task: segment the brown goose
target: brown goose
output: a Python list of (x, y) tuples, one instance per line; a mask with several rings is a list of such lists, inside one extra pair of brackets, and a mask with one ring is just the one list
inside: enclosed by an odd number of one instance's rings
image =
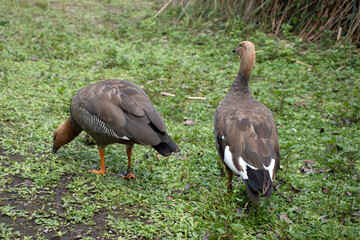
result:
[(259, 202), (259, 191), (266, 198), (271, 198), (272, 190), (271, 184), (274, 179), (280, 164), (279, 159), (279, 146), (277, 129), (271, 111), (265, 106), (256, 100), (251, 93), (248, 83), (250, 75), (255, 63), (255, 47), (250, 41), (243, 41), (232, 51), (237, 53), (241, 59), (241, 64), (237, 75), (228, 93), (216, 110), (214, 118), (214, 129), (217, 149), (222, 160), (225, 164), (228, 174), (228, 189), (232, 189), (232, 177), (234, 173), (241, 176), (244, 180), (247, 192), (251, 200), (255, 203)]
[(143, 145), (150, 145), (163, 156), (169, 156), (173, 152), (178, 152), (179, 148), (166, 132), (166, 126), (163, 120), (144, 91), (133, 83), (123, 80), (108, 80), (85, 86), (78, 91), (73, 98), (70, 107), (70, 117), (63, 124), (58, 127), (53, 136), (53, 153), (56, 153), (59, 148), (73, 140), (83, 129), (85, 131), (95, 139), (100, 156), (100, 171), (88, 170), (91, 172), (101, 174), (107, 173), (104, 159), (105, 151), (105, 147), (110, 144), (117, 143), (125, 144), (128, 158), (128, 166), (127, 173), (122, 176), (123, 178), (130, 179), (135, 177), (131, 170), (131, 161), (132, 149), (135, 143)]

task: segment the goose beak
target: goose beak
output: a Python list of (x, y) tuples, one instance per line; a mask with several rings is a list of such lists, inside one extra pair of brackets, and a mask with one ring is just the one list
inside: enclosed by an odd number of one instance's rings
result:
[(231, 51), (235, 53), (236, 52), (236, 48)]
[(56, 154), (59, 148), (53, 145), (52, 151), (54, 155), (55, 154)]

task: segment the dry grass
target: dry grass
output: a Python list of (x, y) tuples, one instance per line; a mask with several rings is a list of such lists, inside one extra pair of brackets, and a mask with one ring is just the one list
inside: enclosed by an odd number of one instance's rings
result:
[[(293, 28), (293, 32), (302, 38), (311, 41), (316, 41), (320, 39), (324, 36), (330, 36), (336, 38), (336, 36), (349, 38), (354, 43), (360, 43), (360, 2), (357, 0), (346, 0), (342, 1), (332, 0), (291, 0), (287, 1), (275, 0), (214, 0), (210, 1), (206, 0), (169, 0), (167, 4), (173, 2), (173, 4), (181, 7), (186, 16), (190, 13), (194, 16), (205, 19), (210, 17), (212, 21), (228, 21), (237, 18), (242, 18), (246, 24), (255, 24), (263, 30), (277, 35), (281, 34), (281, 28), (282, 24), (290, 24)], [(325, 32), (329, 33), (324, 35)]]

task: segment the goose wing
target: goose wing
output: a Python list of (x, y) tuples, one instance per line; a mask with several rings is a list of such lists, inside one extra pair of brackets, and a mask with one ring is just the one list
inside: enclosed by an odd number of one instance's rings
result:
[(83, 92), (87, 95), (83, 99), (84, 106), (90, 114), (97, 116), (106, 126), (109, 129), (113, 130), (117, 135), (123, 139), (129, 140), (136, 143), (153, 146), (159, 144), (161, 140), (158, 133), (165, 132), (166, 127), (163, 120), (152, 104), (150, 99), (143, 90), (134, 84), (123, 80), (108, 80), (95, 84), (91, 85)]
[(245, 179), (248, 179), (247, 169), (269, 169), (270, 177), (274, 179), (276, 168), (278, 167), (279, 155), (279, 146), (276, 126), (272, 114), (268, 109), (261, 107), (257, 109), (246, 110), (244, 111), (235, 107), (219, 108), (215, 115), (215, 128), (218, 150), (223, 160), (231, 170), (240, 175)]

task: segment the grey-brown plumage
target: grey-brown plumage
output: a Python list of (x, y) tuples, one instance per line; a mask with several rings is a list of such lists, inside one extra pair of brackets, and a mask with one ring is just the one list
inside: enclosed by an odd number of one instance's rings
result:
[(241, 59), (241, 63), (239, 71), (228, 93), (216, 110), (214, 118), (214, 130), (217, 149), (222, 160), (225, 164), (228, 172), (229, 178), (228, 189), (232, 188), (231, 184), (233, 172), (243, 177), (248, 194), (251, 200), (256, 203), (259, 201), (259, 191), (267, 198), (270, 198), (272, 190), (271, 183), (275, 178), (275, 174), (279, 167), (279, 146), (277, 129), (271, 111), (265, 106), (256, 100), (251, 93), (248, 84), (250, 74), (255, 62), (255, 50), (254, 45), (250, 42), (246, 41), (239, 44), (234, 51), (238, 53)]
[[(54, 152), (63, 145), (69, 142), (83, 130), (94, 138), (99, 149), (100, 157), (106, 146), (113, 143), (119, 143), (126, 144), (129, 163), (128, 175), (131, 173), (130, 165), (132, 148), (134, 144), (149, 145), (153, 146), (162, 156), (169, 156), (173, 152), (178, 152), (179, 148), (166, 132), (166, 126), (160, 115), (153, 106), (151, 101), (144, 91), (133, 83), (122, 80), (108, 80), (101, 82), (85, 86), (79, 90), (73, 98), (71, 103), (69, 119), (56, 130), (54, 137)], [(104, 166), (103, 171), (100, 172), (94, 171), (102, 174), (106, 172)], [(67, 137), (69, 131), (71, 136)], [(65, 142), (63, 138), (67, 138)]]

